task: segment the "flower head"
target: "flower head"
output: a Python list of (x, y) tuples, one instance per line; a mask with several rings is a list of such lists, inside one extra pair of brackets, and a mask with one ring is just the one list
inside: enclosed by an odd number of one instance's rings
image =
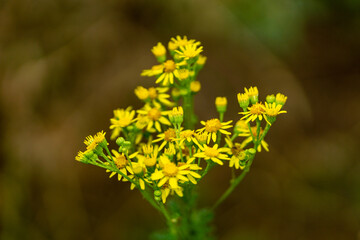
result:
[(209, 144), (211, 139), (215, 142), (216, 142), (217, 136), (218, 131), (223, 134), (228, 135), (232, 134), (225, 129), (227, 129), (232, 127), (232, 125), (230, 125), (232, 121), (233, 120), (226, 122), (220, 122), (220, 120), (216, 118), (205, 121), (201, 121), (201, 124), (205, 126), (197, 131), (201, 132), (204, 131), (207, 133), (208, 133), (207, 139), (207, 143)]
[(264, 106), (262, 103), (256, 103), (249, 107), (248, 106), (248, 111), (244, 112), (241, 112), (239, 113), (245, 115), (240, 119), (246, 119), (246, 122), (253, 121), (257, 119), (262, 120), (265, 113)]
[(111, 139), (113, 139), (119, 136), (119, 135), (123, 129), (124, 128), (128, 126), (134, 121), (135, 111), (130, 107), (129, 107), (125, 109), (118, 109), (114, 110), (114, 117), (110, 119), (110, 124), (111, 122), (110, 129), (113, 129), (113, 132), (111, 136)]
[(263, 107), (263, 108), (266, 114), (264, 116), (265, 120), (271, 125), (276, 119), (276, 116), (282, 113), (287, 113), (287, 111), (281, 111), (281, 109), (283, 105), (274, 103), (267, 103), (267, 101)]
[(159, 152), (160, 151), (168, 144), (172, 144), (170, 143), (176, 138), (176, 134), (175, 129), (171, 128), (168, 128), (167, 130), (162, 133), (161, 133), (157, 135), (158, 139), (154, 140), (153, 139), (153, 143), (163, 141), (159, 148)]
[(155, 126), (155, 129), (159, 132), (161, 132), (161, 124), (167, 125), (171, 125), (171, 124), (168, 119), (163, 117), (169, 113), (166, 111), (162, 111), (160, 108), (156, 107), (151, 107), (150, 105), (146, 104), (141, 110), (137, 110), (137, 112), (143, 116), (146, 116), (148, 120), (147, 124), (147, 128), (148, 132), (150, 130), (151, 132), (152, 127)]
[(176, 189), (179, 188), (178, 182), (180, 181), (187, 182), (188, 180), (184, 175), (188, 174), (190, 172), (187, 170), (183, 170), (187, 168), (187, 164), (179, 167), (174, 163), (169, 160), (166, 156), (162, 156), (161, 159), (161, 170), (156, 169), (154, 173), (151, 175), (151, 179), (154, 181), (160, 180), (157, 184), (158, 187), (160, 187), (166, 183), (169, 183), (169, 187), (172, 189)]
[(200, 147), (200, 148), (202, 151), (195, 154), (194, 157), (204, 158), (206, 160), (210, 160), (220, 165), (223, 165), (223, 162), (220, 160), (227, 160), (231, 159), (223, 152), (228, 152), (231, 150), (227, 148), (218, 148), (218, 145), (216, 144), (212, 147), (205, 145)]
[(169, 43), (169, 49), (174, 50), (182, 46), (185, 46), (191, 44), (197, 45), (196, 46), (201, 44), (200, 42), (193, 39), (187, 39), (187, 36), (182, 37), (178, 35), (178, 36), (171, 38), (171, 41)]
[(187, 44), (189, 45), (181, 46), (180, 45), (179, 50), (175, 50), (175, 51), (178, 55), (179, 58), (186, 60), (197, 57), (203, 50), (203, 47), (196, 44)]

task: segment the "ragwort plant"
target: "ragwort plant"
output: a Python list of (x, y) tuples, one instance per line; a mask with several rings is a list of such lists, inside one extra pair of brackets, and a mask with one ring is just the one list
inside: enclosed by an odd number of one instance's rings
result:
[[(110, 177), (116, 176), (119, 181), (130, 183), (130, 188), (139, 190), (143, 197), (147, 201), (165, 217), (169, 229), (152, 235), (152, 239), (212, 239), (211, 222), (214, 210), (230, 195), (250, 170), (256, 154), (262, 150), (270, 151), (265, 139), (278, 114), (287, 113), (282, 109), (287, 99), (283, 94), (269, 95), (264, 103), (260, 101), (257, 87), (244, 88), (245, 92), (237, 94), (237, 99), (241, 109), (241, 119), (233, 125), (233, 120), (225, 121), (224, 117), (227, 107), (227, 97), (216, 97), (215, 104), (219, 116), (205, 121), (199, 121), (202, 126), (199, 130), (194, 128), (198, 121), (194, 111), (194, 97), (201, 88), (198, 75), (206, 62), (206, 57), (201, 55), (203, 48), (200, 42), (186, 37), (177, 36), (169, 41), (167, 50), (160, 42), (151, 49), (159, 64), (142, 71), (141, 76), (151, 77), (155, 79), (156, 87), (145, 88), (140, 86), (135, 89), (135, 94), (145, 104), (141, 109), (135, 110), (130, 107), (114, 110), (114, 117), (110, 119), (111, 140), (115, 140), (119, 148), (110, 150), (103, 131), (85, 139), (86, 150), (79, 152), (75, 159), (80, 162), (97, 166), (106, 169)], [(230, 185), (211, 208), (197, 210), (196, 205), (196, 186), (213, 168), (227, 166), (232, 170)]]

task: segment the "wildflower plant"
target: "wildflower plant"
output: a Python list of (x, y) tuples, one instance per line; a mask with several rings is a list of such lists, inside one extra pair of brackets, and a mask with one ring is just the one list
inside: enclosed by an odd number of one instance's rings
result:
[[(79, 152), (75, 159), (80, 162), (97, 166), (106, 170), (110, 178), (114, 176), (120, 181), (129, 183), (131, 189), (137, 189), (147, 201), (164, 216), (169, 230), (152, 235), (154, 239), (211, 239), (211, 231), (210, 222), (214, 211), (234, 190), (250, 170), (256, 154), (263, 149), (269, 152), (269, 145), (265, 142), (265, 138), (279, 115), (287, 112), (282, 109), (288, 98), (282, 94), (267, 96), (265, 102), (259, 101), (259, 93), (257, 87), (244, 88), (244, 92), (238, 93), (237, 98), (241, 110), (239, 120), (235, 123), (231, 120), (224, 120), (227, 109), (227, 97), (217, 97), (214, 104), (218, 114), (210, 119), (200, 122), (201, 128), (195, 129), (199, 122), (194, 112), (194, 97), (201, 88), (198, 75), (206, 62), (206, 57), (202, 55), (203, 49), (200, 42), (186, 37), (177, 36), (169, 41), (167, 50), (161, 42), (151, 49), (158, 63), (150, 68), (142, 71), (141, 76), (151, 77), (158, 86), (147, 88), (140, 86), (135, 89), (135, 94), (144, 104), (142, 108), (135, 110), (131, 107), (114, 110), (114, 117), (110, 119), (111, 140), (115, 140), (118, 147), (110, 150), (103, 130), (85, 139), (86, 150)], [(210, 170), (220, 167), (229, 167), (232, 173), (229, 187), (210, 208), (196, 210), (197, 186)]]

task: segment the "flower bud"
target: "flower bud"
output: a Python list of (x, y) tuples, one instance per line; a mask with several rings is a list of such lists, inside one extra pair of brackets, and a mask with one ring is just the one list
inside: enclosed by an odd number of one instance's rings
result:
[(164, 62), (166, 59), (166, 49), (160, 42), (150, 50), (152, 51), (152, 52), (156, 58), (160, 63)]
[(287, 97), (284, 95), (280, 93), (279, 92), (276, 96), (276, 101), (275, 99), (276, 104), (284, 105), (286, 103)]
[(216, 108), (219, 113), (225, 113), (227, 108), (227, 98), (225, 97), (217, 97), (215, 101)]
[(141, 100), (146, 100), (149, 96), (149, 91), (145, 88), (141, 86), (138, 86), (134, 91), (136, 96)]
[(238, 102), (241, 108), (243, 108), (245, 111), (249, 105), (249, 97), (247, 93), (238, 93), (237, 98), (238, 98)]
[(201, 83), (198, 81), (194, 81), (192, 82), (191, 82), (190, 86), (190, 90), (195, 93), (199, 92), (201, 88)]
[(275, 97), (272, 93), (272, 95), (268, 95), (266, 98), (266, 102), (271, 103), (273, 103), (275, 101)]
[(180, 90), (177, 88), (173, 88), (171, 92), (171, 94), (174, 100), (177, 101), (180, 99), (181, 93), (180, 95)]
[(125, 139), (122, 137), (120, 137), (116, 139), (116, 144), (120, 146), (125, 142)]
[(183, 109), (180, 105), (180, 107), (174, 107), (171, 112), (170, 110), (169, 117), (170, 121), (175, 125), (177, 124), (181, 124), (183, 121)]
[(257, 87), (250, 87), (249, 90), (246, 88), (244, 88), (245, 92), (248, 96), (250, 100), (251, 103), (254, 104), (258, 102), (258, 95), (259, 95)]

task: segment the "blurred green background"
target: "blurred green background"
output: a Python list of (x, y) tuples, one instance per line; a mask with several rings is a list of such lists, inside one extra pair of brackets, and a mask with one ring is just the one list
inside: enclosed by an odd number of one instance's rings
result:
[[(267, 137), (271, 153), (259, 153), (251, 172), (227, 201), (216, 212), (216, 236), (220, 239), (272, 240), (277, 239), (360, 239), (360, 165), (359, 161), (360, 129), (359, 84), (360, 76), (360, 0), (279, 0), (275, 1), (257, 0), (185, 0), (181, 1), (81, 0), (0, 1), (1, 152), (0, 173), (0, 239), (8, 240), (19, 239), (147, 239), (148, 234), (166, 226), (161, 217), (137, 192), (129, 190), (129, 184), (119, 183), (99, 168), (77, 163), (74, 159), (77, 151), (84, 148), (82, 141), (86, 136), (108, 128), (113, 109), (130, 105), (141, 107), (132, 90), (138, 85), (153, 86), (155, 81), (140, 77), (140, 71), (156, 63), (149, 49), (159, 41), (166, 43), (174, 35), (186, 35), (201, 41), (208, 61), (199, 78), (203, 87), (196, 99), (196, 111), (203, 120), (216, 116), (214, 102), (215, 96), (228, 96), (229, 105), (226, 120), (239, 119), (236, 93), (243, 91), (243, 87), (258, 86), (261, 98), (268, 94), (280, 92), (289, 96), (286, 108), (288, 114), (280, 116)], [(201, 194), (200, 206), (210, 206), (226, 188), (230, 177), (229, 167), (214, 169), (199, 185)]]

